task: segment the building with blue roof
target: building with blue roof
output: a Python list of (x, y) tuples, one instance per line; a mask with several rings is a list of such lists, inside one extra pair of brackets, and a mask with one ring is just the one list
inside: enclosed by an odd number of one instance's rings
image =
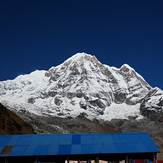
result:
[(22, 163), (29, 162), (63, 162), (71, 160), (90, 160), (88, 159), (99, 161), (97, 160), (116, 161), (124, 160), (127, 162), (131, 159), (147, 159), (151, 161), (156, 160), (156, 154), (161, 151), (147, 133), (120, 133), (116, 134), (47, 134), (25, 135), (0, 135), (0, 162), (24, 162)]

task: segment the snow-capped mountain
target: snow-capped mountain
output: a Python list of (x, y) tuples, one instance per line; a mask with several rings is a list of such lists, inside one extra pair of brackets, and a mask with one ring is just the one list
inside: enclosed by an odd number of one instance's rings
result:
[[(152, 87), (132, 68), (126, 64), (123, 65), (119, 68), (111, 67), (102, 63), (94, 56), (84, 53), (77, 53), (63, 63), (56, 67), (52, 67), (47, 71), (43, 70), (41, 71), (37, 70), (27, 75), (21, 75), (14, 79), (0, 82), (0, 103), (15, 112), (23, 113), (28, 112), (32, 114), (53, 116), (65, 118), (66, 117), (71, 117), (84, 116), (90, 119), (97, 119), (110, 120), (114, 118), (121, 119), (127, 119), (130, 115), (140, 119), (144, 117), (142, 115), (146, 116), (146, 106), (149, 106), (147, 110), (156, 109), (152, 106), (160, 105), (158, 111), (163, 105), (161, 98), (163, 99), (163, 91), (158, 89), (158, 97)], [(159, 100), (159, 103), (155, 102)], [(140, 106), (141, 108), (141, 114), (140, 111)]]

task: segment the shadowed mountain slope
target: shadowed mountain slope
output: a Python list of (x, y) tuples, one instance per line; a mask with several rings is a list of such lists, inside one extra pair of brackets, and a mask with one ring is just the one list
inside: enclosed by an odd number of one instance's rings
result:
[(0, 135), (9, 135), (26, 134), (35, 134), (35, 133), (31, 125), (25, 122), (19, 117), (16, 114), (9, 110), (0, 103)]

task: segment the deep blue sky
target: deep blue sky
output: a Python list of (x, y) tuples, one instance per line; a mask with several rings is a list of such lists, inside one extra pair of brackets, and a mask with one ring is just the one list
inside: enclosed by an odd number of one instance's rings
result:
[(47, 70), (52, 66), (56, 66), (60, 64), (68, 58), (78, 52), (85, 52), (96, 56), (102, 63), (119, 68), (122, 64), (127, 63), (137, 71), (141, 75), (142, 75), (149, 84), (154, 87), (156, 86), (163, 89), (163, 5), (163, 1), (129, 0), (31, 0), (0, 0), (0, 81), (12, 79), (21, 74), (27, 74), (37, 69), (42, 70)]

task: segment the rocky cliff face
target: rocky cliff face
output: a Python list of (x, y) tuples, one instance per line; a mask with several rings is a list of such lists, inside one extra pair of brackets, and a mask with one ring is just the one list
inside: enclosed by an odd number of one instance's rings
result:
[(158, 123), (162, 123), (163, 121), (163, 91), (158, 88), (154, 88), (149, 91), (149, 92), (145, 97), (142, 102), (140, 108), (141, 114), (148, 118), (149, 119), (153, 121), (156, 121)]

